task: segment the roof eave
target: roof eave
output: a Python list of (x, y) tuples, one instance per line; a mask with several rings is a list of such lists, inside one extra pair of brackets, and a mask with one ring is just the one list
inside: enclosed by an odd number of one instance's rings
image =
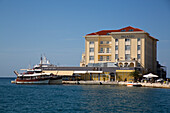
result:
[(108, 34), (128, 34), (131, 33), (129, 34), (136, 33), (146, 33), (148, 32), (140, 31), (135, 31), (131, 32), (112, 32)]

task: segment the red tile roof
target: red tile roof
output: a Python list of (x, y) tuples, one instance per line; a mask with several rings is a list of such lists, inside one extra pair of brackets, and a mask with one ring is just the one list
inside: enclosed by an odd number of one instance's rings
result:
[(150, 36), (150, 38), (155, 39), (156, 41), (160, 41), (152, 36)]
[(134, 28), (130, 26), (127, 27), (121, 29), (115, 30), (102, 30), (94, 33), (86, 34), (89, 35), (107, 35), (107, 33), (116, 32), (121, 32), (122, 30), (126, 30), (122, 32), (129, 32), (129, 30), (138, 31), (143, 31), (143, 30), (136, 28)]
[[(108, 33), (115, 32), (130, 32), (143, 31), (143, 32), (145, 31), (138, 28), (136, 28), (129, 26), (127, 27), (116, 30), (103, 30), (96, 32), (88, 34), (85, 36), (92, 35), (107, 35)], [(159, 40), (151, 36), (150, 37), (158, 41)]]

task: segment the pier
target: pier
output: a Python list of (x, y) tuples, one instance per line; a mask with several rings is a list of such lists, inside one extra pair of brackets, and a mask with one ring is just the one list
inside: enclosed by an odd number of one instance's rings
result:
[[(62, 81), (63, 84), (73, 84), (88, 85), (122, 85), (126, 86), (128, 82), (116, 82), (112, 81), (114, 82), (107, 81), (103, 82), (105, 81)], [(162, 83), (164, 84), (158, 83), (139, 83), (143, 86), (141, 87), (146, 87), (161, 88), (169, 88), (170, 90), (170, 84), (168, 84)]]

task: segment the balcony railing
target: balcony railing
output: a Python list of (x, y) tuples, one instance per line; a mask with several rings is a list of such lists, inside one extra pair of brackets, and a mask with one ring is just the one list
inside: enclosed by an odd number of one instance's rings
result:
[(111, 44), (111, 42), (107, 43), (109, 42), (107, 42), (100, 43), (101, 45), (104, 44)]
[(100, 59), (97, 61), (111, 61), (111, 59)]
[(105, 51), (100, 51), (97, 53), (111, 53), (111, 51), (103, 52)]

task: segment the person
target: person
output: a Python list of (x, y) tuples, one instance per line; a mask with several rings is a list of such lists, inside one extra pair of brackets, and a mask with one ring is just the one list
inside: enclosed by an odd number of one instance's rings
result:
[(168, 86), (169, 82), (168, 79), (167, 79), (166, 83)]
[(127, 78), (125, 78), (124, 82), (128, 81), (127, 80)]

